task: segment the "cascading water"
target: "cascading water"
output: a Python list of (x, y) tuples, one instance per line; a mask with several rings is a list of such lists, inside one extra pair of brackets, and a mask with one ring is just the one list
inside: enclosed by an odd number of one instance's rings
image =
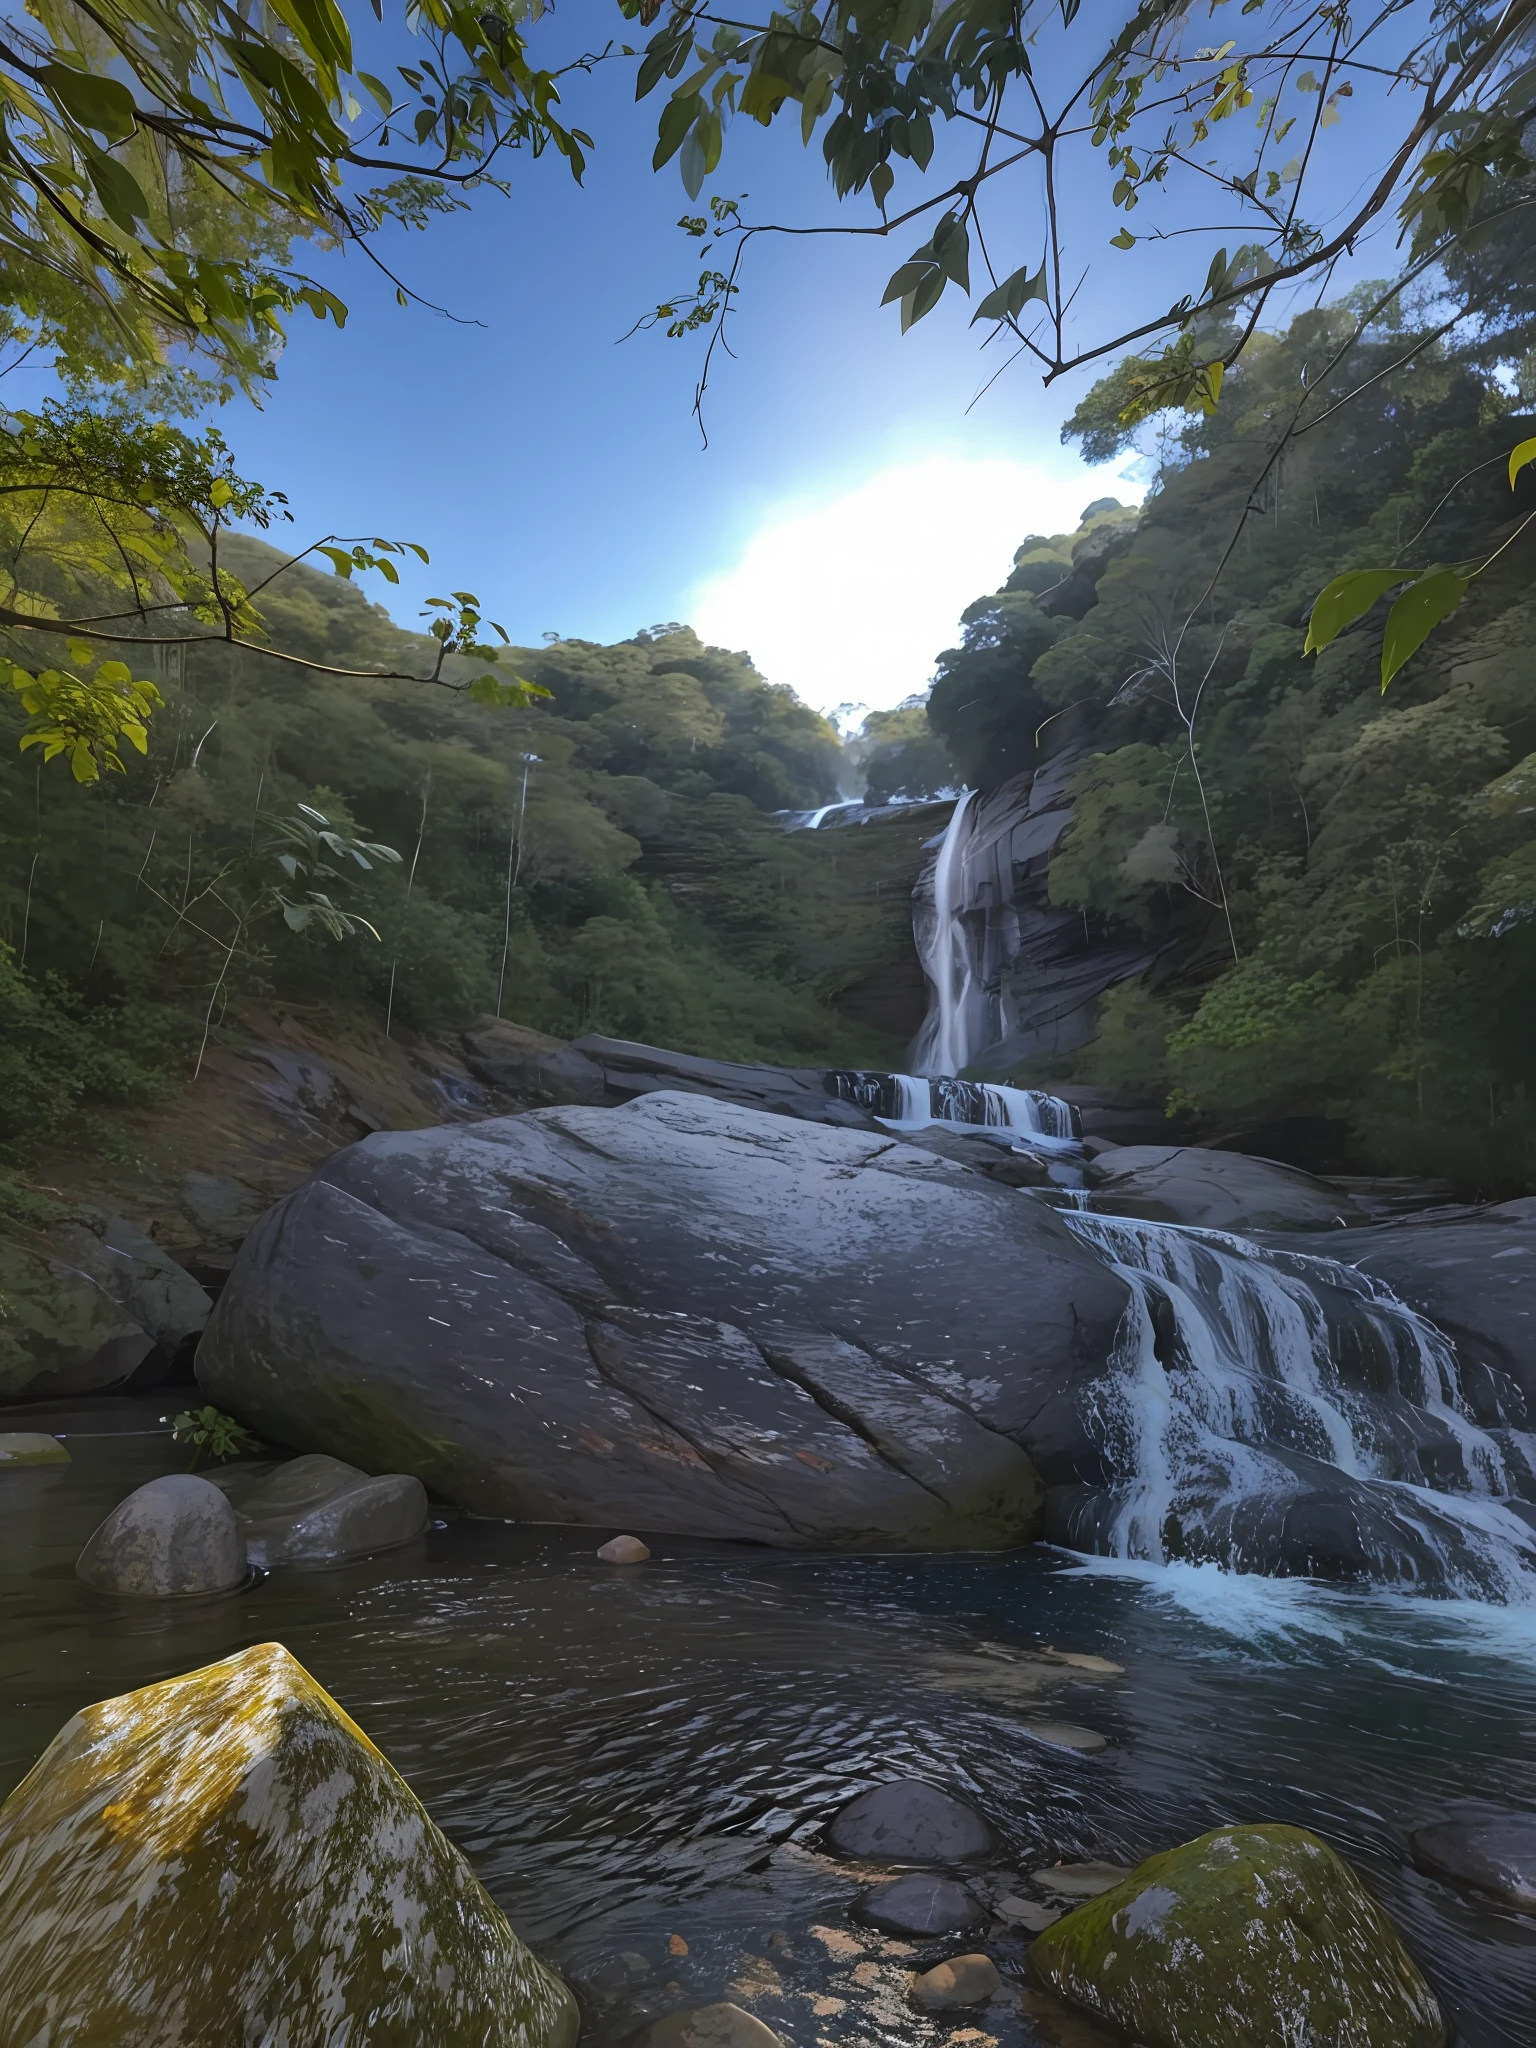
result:
[(1015, 1134), (1033, 1149), (1081, 1153), (1081, 1136), (1071, 1104), (1042, 1091), (958, 1080), (953, 1077), (878, 1073), (846, 1070), (827, 1075), (829, 1091), (870, 1111), (892, 1130), (917, 1130), (935, 1125), (964, 1130), (984, 1129)]
[(934, 869), (932, 922), (919, 924), (916, 934), (920, 962), (929, 985), (929, 1009), (912, 1052), (917, 1074), (936, 1077), (956, 1076), (967, 1066), (985, 1025), (983, 992), (977, 988), (963, 914), (966, 906), (965, 857), (976, 793), (967, 789), (959, 797), (940, 844)]
[[(1482, 1427), (1471, 1414), (1450, 1340), (1368, 1274), (1327, 1259), (1269, 1249), (1217, 1232), (1064, 1209), (1066, 1226), (1123, 1277), (1133, 1295), (1110, 1377), (1094, 1393), (1094, 1427), (1112, 1477), (1107, 1489), (1087, 1491), (1066, 1535), (1076, 1546), (1149, 1561), (1215, 1561), (1236, 1569), (1350, 1571), (1434, 1593), (1536, 1606), (1536, 1437), (1508, 1426)], [(1317, 1559), (1297, 1566), (1312, 1542)]]

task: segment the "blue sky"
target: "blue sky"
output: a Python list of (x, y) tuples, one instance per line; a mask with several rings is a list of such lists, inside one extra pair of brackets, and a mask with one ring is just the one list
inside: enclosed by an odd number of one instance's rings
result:
[[(719, 359), (707, 405), (708, 450), (690, 413), (700, 345), (646, 334), (618, 344), (637, 316), (698, 273), (700, 250), (675, 225), (689, 203), (672, 166), (655, 176), (648, 165), (659, 101), (635, 107), (627, 65), (571, 81), (567, 114), (599, 139), (582, 189), (557, 158), (513, 163), (513, 198), (486, 195), (423, 235), (393, 234), (385, 251), (414, 288), (460, 317), (397, 308), (392, 288), (354, 254), (314, 265), (352, 307), (345, 332), (298, 317), (277, 383), (259, 412), (235, 404), (221, 420), (246, 472), (289, 494), (299, 536), (378, 534), (423, 542), (434, 561), (387, 599), (397, 618), (415, 624), (420, 600), (444, 587), (474, 589), (519, 642), (549, 632), (611, 640), (663, 619), (695, 620), (711, 638), (750, 649), (766, 672), (816, 703), (892, 703), (923, 685), (965, 602), (1000, 581), (1023, 534), (1068, 526), (1094, 496), (1138, 497), (1121, 464), (1093, 473), (1059, 443), (1060, 422), (1088, 384), (1084, 376), (1046, 392), (1022, 363), (967, 411), (994, 358), (979, 353), (967, 303), (953, 296), (906, 337), (879, 300), (887, 276), (920, 237), (757, 241), (749, 256), (731, 360)], [(747, 218), (873, 220), (867, 199), (837, 213), (816, 150), (803, 152), (791, 127), (764, 132), (738, 122), (712, 190), (745, 195)], [(1087, 323), (1115, 317), (1134, 270), (1161, 259), (1107, 248), (1116, 220), (1095, 199), (1074, 198), (1078, 246), (1091, 261), (1081, 309)], [(603, 39), (621, 19), (599, 0), (564, 15), (558, 40)], [(1204, 257), (1188, 242), (1174, 245), (1203, 273)]]

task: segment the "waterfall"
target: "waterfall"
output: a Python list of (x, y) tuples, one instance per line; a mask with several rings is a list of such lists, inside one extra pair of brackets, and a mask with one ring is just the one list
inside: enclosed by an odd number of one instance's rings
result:
[(1294, 1556), (1299, 1531), (1317, 1527), (1338, 1556), (1341, 1529), (1371, 1576), (1442, 1594), (1536, 1606), (1536, 1438), (1513, 1427), (1484, 1428), (1472, 1417), (1450, 1340), (1374, 1277), (1329, 1259), (1267, 1249), (1223, 1233), (1063, 1209), (1063, 1222), (1125, 1280), (1133, 1295), (1108, 1381), (1094, 1389), (1092, 1422), (1112, 1477), (1068, 1533), (1077, 1546), (1140, 1559), (1215, 1561), (1236, 1569), (1298, 1569), (1279, 1560), (1280, 1531)]
[(1081, 1136), (1071, 1104), (1046, 1092), (958, 1080), (948, 1077), (843, 1070), (826, 1075), (828, 1091), (869, 1111), (893, 1130), (915, 1130), (935, 1125), (964, 1130), (984, 1129), (1015, 1134), (1033, 1149), (1081, 1153)]
[(913, 1064), (919, 1074), (938, 1077), (958, 1075), (968, 1063), (985, 1027), (983, 992), (976, 986), (969, 941), (962, 915), (966, 907), (965, 858), (973, 820), (974, 791), (966, 790), (959, 796), (939, 847), (933, 875), (933, 920), (915, 933), (920, 961), (929, 986), (929, 1009), (913, 1050)]

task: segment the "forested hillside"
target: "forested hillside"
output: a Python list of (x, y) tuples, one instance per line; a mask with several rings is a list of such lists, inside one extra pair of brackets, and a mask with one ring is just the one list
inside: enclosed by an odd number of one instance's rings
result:
[[(361, 1013), (398, 1031), (425, 1030), (486, 1010), (563, 1035), (595, 1030), (713, 1054), (807, 1063), (897, 1059), (902, 1042), (854, 1003), (855, 1023), (831, 1001), (910, 944), (906, 892), (920, 856), (917, 826), (882, 834), (786, 835), (769, 813), (834, 799), (842, 757), (834, 729), (739, 655), (705, 648), (688, 629), (667, 624), (611, 648), (575, 641), (517, 652), (511, 665), (550, 693), (527, 708), (490, 708), (430, 685), (347, 681), (216, 645), (174, 650), (156, 666), (166, 705), (152, 718), (147, 756), (83, 789), (38, 750), (17, 753), (25, 717), (15, 696), (0, 696), (0, 1134), (12, 1168), (45, 1136), (110, 1142), (113, 1105), (149, 1101), (192, 1075), (205, 1037), (239, 1031), (240, 1002), (255, 995)], [(423, 667), (424, 642), (403, 633), (349, 581), (299, 568), (261, 598), (273, 640), (319, 664)], [(278, 559), (258, 542), (233, 542), (229, 566), (254, 586)], [(321, 830), (306, 805), (370, 863), (313, 839)]]
[[(1109, 542), (1076, 543), (1098, 554), (1087, 602), (1057, 610), (1072, 541), (1028, 541), (1006, 586), (967, 611), (964, 644), (941, 658), (928, 716), (964, 779), (986, 787), (1070, 743), (1092, 750), (1075, 783), (1076, 818), (1049, 867), (1049, 897), (1104, 931), (1129, 925), (1170, 938), (1165, 967), (1106, 999), (1099, 1038), (1074, 1071), (1197, 1111), (1207, 1130), (1311, 1118), (1334, 1131), (1341, 1163), (1453, 1173), (1464, 1185), (1509, 1191), (1533, 1184), (1536, 978), (1536, 540), (1516, 529), (1536, 501), (1529, 471), (1510, 489), (1508, 455), (1533, 429), (1532, 292), (1519, 215), (1458, 262), (1457, 291), (1482, 311), (1445, 332), (1442, 302), (1391, 303), (1342, 362), (1339, 346), (1374, 293), (1300, 316), (1282, 335), (1256, 337), (1228, 377), (1215, 412), (1163, 415), (1159, 475), (1141, 518)], [(1303, 650), (1316, 595), (1345, 569), (1485, 564), (1461, 604), (1382, 691), (1383, 604), (1315, 656)], [(1132, 365), (1094, 389), (1068, 430), (1099, 460), (1131, 444), (1122, 416)], [(1267, 463), (1280, 429), (1295, 421), (1280, 458)]]

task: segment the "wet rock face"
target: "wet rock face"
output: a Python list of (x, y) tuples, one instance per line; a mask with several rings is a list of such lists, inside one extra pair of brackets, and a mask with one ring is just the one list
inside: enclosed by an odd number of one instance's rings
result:
[(573, 2048), (578, 2021), (567, 1989), (528, 1952), (460, 1857), (373, 1745), (282, 1647), (270, 1643), (189, 1675), (89, 1707), (73, 1718), (0, 1811), (0, 2041), (71, 2042), (82, 2048), (199, 2048), (218, 2041), (282, 2041), (289, 2048), (419, 2048), (432, 2043), (475, 2044), (475, 2048)]
[(92, 1535), (76, 1563), (77, 1576), (95, 1590), (133, 1598), (165, 1597), (224, 1592), (240, 1585), (247, 1573), (246, 1548), (235, 1512), (219, 1488), (194, 1474), (172, 1474), (150, 1482), (122, 1500)]
[(918, 1780), (901, 1780), (878, 1786), (854, 1799), (836, 1815), (827, 1832), (828, 1845), (839, 1854), (855, 1858), (902, 1863), (945, 1865), (986, 1856), (994, 1845), (991, 1830), (977, 1811), (939, 1788)]
[(1410, 1839), (1414, 1861), (1421, 1870), (1468, 1890), (1482, 1893), (1526, 1913), (1536, 1913), (1536, 1814), (1509, 1814), (1470, 1821), (1441, 1823), (1416, 1831)]
[(1185, 1146), (1143, 1145), (1100, 1149), (1090, 1165), (1091, 1208), (1108, 1213), (1242, 1233), (1255, 1230), (1326, 1229), (1365, 1222), (1365, 1216), (1344, 1194), (1298, 1169), (1245, 1154)]
[(1100, 1471), (1086, 1396), (1112, 1350), (1127, 1290), (1045, 1207), (882, 1133), (836, 1129), (688, 1095), (653, 1093), (617, 1109), (556, 1108), (470, 1126), (378, 1135), (337, 1155), (248, 1238), (197, 1358), (203, 1389), (260, 1433), (367, 1466), (412, 1471), (439, 1495), (476, 1510), (528, 1519), (821, 1547), (999, 1548), (1031, 1540), (1040, 1523), (1043, 1465), (1073, 1479)]
[(1222, 1828), (1144, 1863), (1123, 1883), (1062, 1918), (1036, 1938), (1029, 1952), (1028, 1974), (1037, 1986), (1072, 2002), (1152, 2048), (1272, 2048), (1279, 2043), (1348, 2043), (1350, 2048), (1444, 2048), (1448, 2029), (1438, 2004), (1386, 1915), (1343, 1859), (1306, 1830), (1278, 1825)]

